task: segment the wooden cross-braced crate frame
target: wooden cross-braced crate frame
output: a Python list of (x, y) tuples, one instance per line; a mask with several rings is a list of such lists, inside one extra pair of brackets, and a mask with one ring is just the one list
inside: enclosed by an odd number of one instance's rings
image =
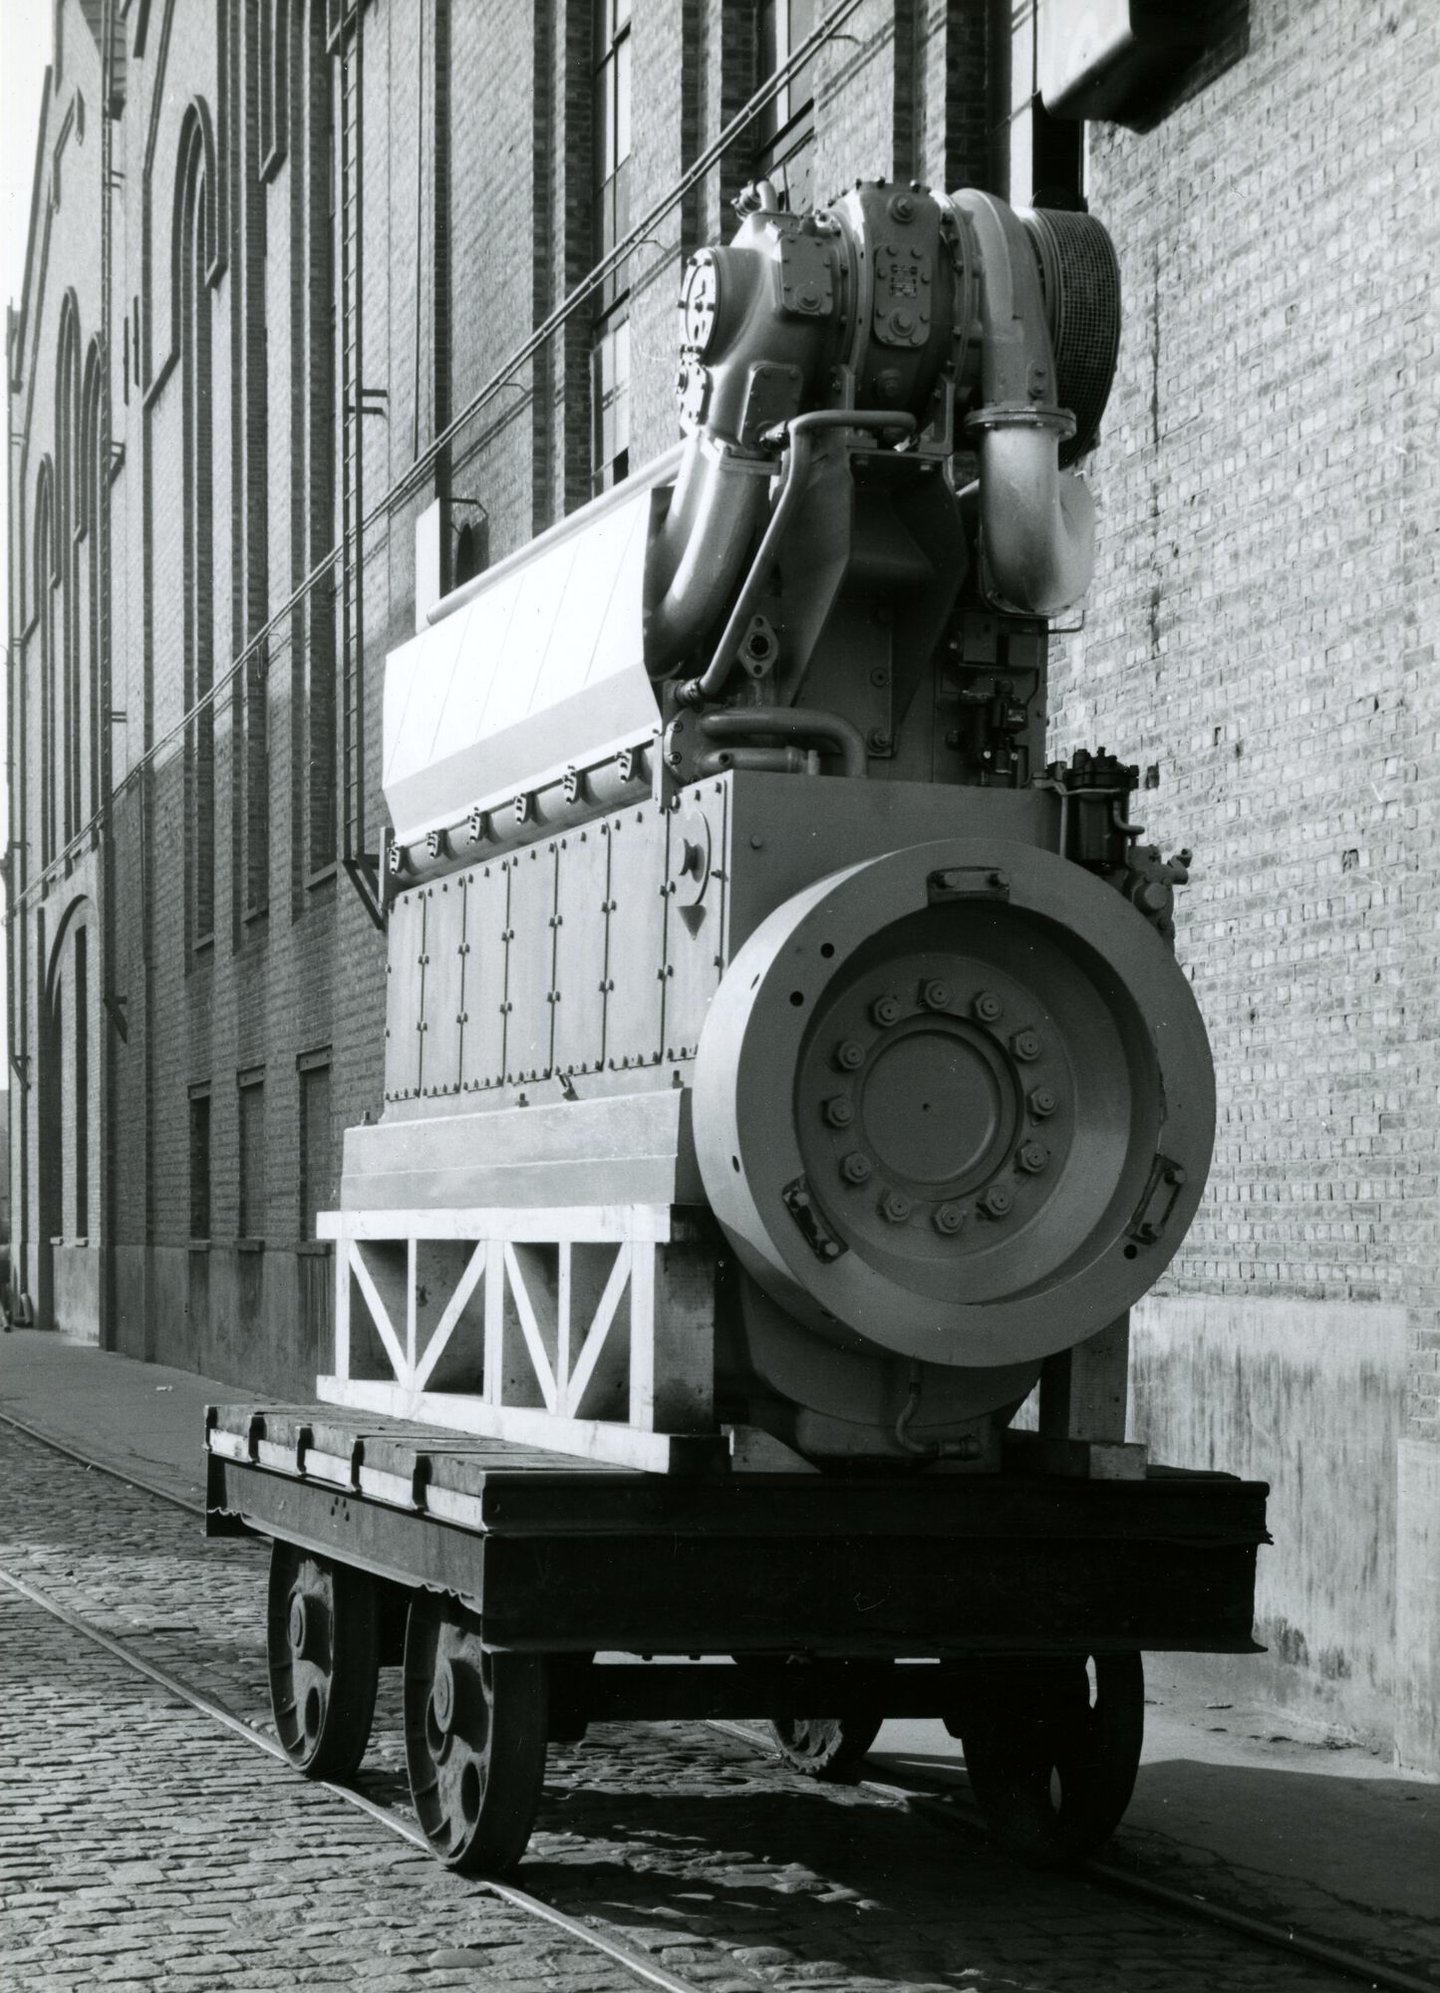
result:
[(321, 1213), (319, 1235), (334, 1241), (336, 1257), (334, 1371), (317, 1379), (318, 1395), (327, 1402), (655, 1471), (676, 1466), (676, 1439), (713, 1434), (713, 1252), (674, 1236), (673, 1212), (663, 1205), (612, 1206)]

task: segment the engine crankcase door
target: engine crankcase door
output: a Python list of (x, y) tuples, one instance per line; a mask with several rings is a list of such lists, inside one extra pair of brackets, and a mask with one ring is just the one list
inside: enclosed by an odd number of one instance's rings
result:
[(1048, 851), (1003, 839), (954, 839), (898, 850), (816, 882), (769, 915), (733, 958), (710, 1008), (696, 1061), (694, 1130), (705, 1191), (743, 1265), (784, 1308), (846, 1347), (877, 1346), (928, 1362), (982, 1367), (1038, 1359), (1093, 1335), (1149, 1289), (1180, 1245), (1202, 1193), (1214, 1136), (1214, 1072), (1204, 1026), (1186, 979), (1153, 927), (1109, 885)]

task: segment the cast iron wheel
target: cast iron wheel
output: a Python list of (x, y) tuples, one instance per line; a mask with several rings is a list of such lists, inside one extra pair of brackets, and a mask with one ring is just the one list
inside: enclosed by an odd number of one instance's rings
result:
[(993, 1839), (1003, 1850), (1033, 1866), (1053, 1866), (1085, 1859), (1102, 1845), (1117, 1826), (1130, 1800), (1140, 1757), (1144, 1720), (1143, 1668), (1139, 1652), (1095, 1655), (1093, 1689), (1084, 1657), (1011, 1661), (985, 1676), (954, 1729), (961, 1737), (971, 1785)]
[(514, 1865), (524, 1852), (540, 1801), (547, 1742), (546, 1673), (544, 1657), (488, 1651), (483, 1647), (479, 1620), (453, 1600), (417, 1592), (410, 1603), (404, 1660), (404, 1728), (410, 1789), (419, 1821), (437, 1855), (452, 1869), (463, 1873), (500, 1872)]
[(378, 1679), (378, 1615), (373, 1581), (361, 1571), (309, 1555), (276, 1539), (272, 1544), (267, 1613), (267, 1650), (271, 1704), (279, 1740), (291, 1762), (309, 1777), (343, 1780), (353, 1775), (363, 1758), (370, 1733)]
[(883, 1720), (879, 1715), (865, 1717), (815, 1718), (784, 1717), (772, 1719), (771, 1726), (783, 1759), (789, 1767), (815, 1779), (830, 1782), (848, 1782), (856, 1778), (858, 1767), (873, 1743)]

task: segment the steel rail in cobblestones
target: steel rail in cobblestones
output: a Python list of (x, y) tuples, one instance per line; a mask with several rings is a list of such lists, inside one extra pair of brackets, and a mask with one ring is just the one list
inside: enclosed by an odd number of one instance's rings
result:
[[(1225, 1928), (1292, 1957), (1301, 1957), (1390, 1993), (1440, 1993), (1440, 1980), (1418, 1977), (1249, 1914), (1190, 1896), (1182, 1890), (1141, 1877), (1107, 1862), (1091, 1859), (1079, 1866), (1076, 1873), (1113, 1893), (1140, 1898), (1188, 1917)], [(982, 1838), (987, 1834), (982, 1818), (948, 1796), (942, 1798), (938, 1789), (899, 1785), (872, 1779), (860, 1779), (860, 1788), (936, 1821), (950, 1831)], [(769, 1751), (773, 1748), (764, 1734), (743, 1724), (716, 1719), (709, 1726)]]
[(168, 1490), (129, 1474), (118, 1468), (94, 1460), (63, 1442), (7, 1412), (0, 1412), (0, 1424), (7, 1425), (33, 1441), (48, 1448), (91, 1472), (102, 1474), (130, 1488), (178, 1508), (202, 1520), (206, 1513), (203, 1503), (192, 1503)]
[[(104, 1650), (114, 1658), (283, 1765), (290, 1763), (281, 1746), (254, 1728), (227, 1705), (163, 1669), (24, 1578), (0, 1567), (0, 1583)], [(515, 1886), (482, 1877), (471, 1879), (475, 1887), (601, 1953), (662, 1993), (705, 1993), (703, 1989), (656, 1964), (624, 1944)], [(397, 1814), (351, 1788), (316, 1779), (310, 1784), (339, 1798), (421, 1850), (433, 1853), (425, 1834)], [(178, 1507), (192, 1506), (166, 1495)]]

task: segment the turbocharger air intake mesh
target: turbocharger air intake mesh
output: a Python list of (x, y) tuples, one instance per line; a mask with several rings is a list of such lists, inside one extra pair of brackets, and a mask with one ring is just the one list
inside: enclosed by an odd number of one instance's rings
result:
[(1021, 216), (1035, 249), (1057, 369), (1059, 402), (1076, 416), (1076, 433), (1060, 446), (1060, 465), (1071, 466), (1094, 446), (1113, 380), (1117, 360), (1121, 319), (1119, 270), (1114, 248), (1104, 227), (1090, 215), (1067, 211), (1039, 209)]

